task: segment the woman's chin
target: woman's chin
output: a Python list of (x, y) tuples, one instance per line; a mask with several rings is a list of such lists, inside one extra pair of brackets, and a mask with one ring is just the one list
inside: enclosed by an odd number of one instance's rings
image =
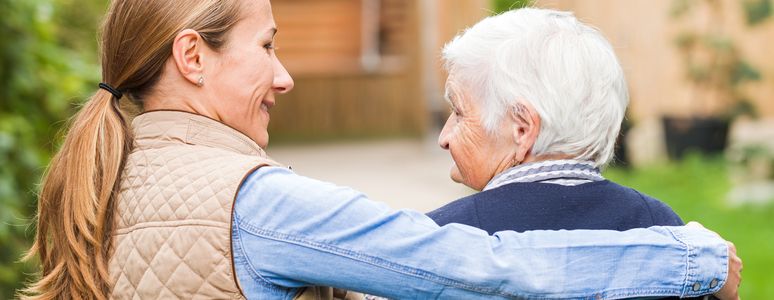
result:
[(474, 190), (479, 191), (483, 190), (483, 189), (486, 184), (487, 183), (479, 184), (475, 184), (475, 183), (465, 179), (457, 169), (456, 167), (453, 167), (450, 173), (451, 173), (450, 176), (453, 181), (457, 183), (462, 184)]
[(248, 135), (255, 143), (263, 149), (265, 149), (268, 145), (269, 141), (269, 137), (268, 132), (264, 131), (260, 132), (254, 132)]
[(457, 183), (464, 184), (465, 184), (461, 175), (457, 167), (455, 166), (454, 165), (450, 171), (450, 176), (451, 180)]

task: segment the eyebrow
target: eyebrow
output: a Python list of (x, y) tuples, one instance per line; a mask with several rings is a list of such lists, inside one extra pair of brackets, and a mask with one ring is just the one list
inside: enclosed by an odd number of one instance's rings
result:
[(451, 95), (448, 89), (444, 92), (444, 99), (452, 108), (456, 110), (457, 108), (453, 100), (452, 99)]
[(277, 34), (278, 30), (276, 27), (272, 27), (269, 31), (271, 32), (272, 38)]

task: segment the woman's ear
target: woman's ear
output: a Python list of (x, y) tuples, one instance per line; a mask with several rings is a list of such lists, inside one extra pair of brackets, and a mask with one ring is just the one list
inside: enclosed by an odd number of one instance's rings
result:
[(204, 70), (202, 61), (204, 57), (203, 40), (197, 31), (190, 29), (185, 29), (178, 34), (175, 39), (172, 46), (172, 55), (178, 71), (188, 81), (196, 85), (200, 85), (203, 79)]
[(525, 101), (523, 102), (519, 101), (510, 110), (509, 116), (512, 120), (513, 128), (512, 132), (516, 148), (514, 155), (514, 161), (520, 163), (524, 161), (532, 155), (532, 149), (537, 139), (540, 132), (541, 120), (539, 115), (532, 105)]

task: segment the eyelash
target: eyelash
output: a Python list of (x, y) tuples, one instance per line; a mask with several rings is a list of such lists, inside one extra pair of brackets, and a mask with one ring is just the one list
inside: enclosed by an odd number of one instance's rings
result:
[(268, 43), (263, 46), (265, 49), (270, 50), (276, 50), (276, 49), (273, 42), (269, 43)]

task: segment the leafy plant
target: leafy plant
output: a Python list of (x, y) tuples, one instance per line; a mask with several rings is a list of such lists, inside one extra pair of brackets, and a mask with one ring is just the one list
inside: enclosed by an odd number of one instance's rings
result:
[(493, 9), (495, 14), (497, 14), (510, 10), (531, 6), (534, 1), (532, 0), (493, 0)]
[[(742, 93), (740, 86), (746, 82), (761, 80), (761, 73), (752, 64), (743, 57), (733, 39), (725, 26), (726, 15), (729, 10), (723, 7), (725, 1), (715, 0), (674, 0), (670, 13), (672, 17), (678, 20), (682, 19), (698, 10), (707, 14), (705, 23), (700, 25), (688, 26), (678, 34), (674, 41), (682, 56), (685, 64), (686, 76), (692, 83), (694, 94), (693, 102), (704, 110), (701, 114), (732, 118), (742, 114), (755, 114), (754, 107), (747, 96)], [(741, 2), (747, 18), (747, 24), (753, 25), (761, 23), (771, 15), (771, 7), (770, 0), (749, 0)]]
[[(23, 1), (0, 0), (0, 104), (0, 180), (0, 263), (0, 299), (12, 299), (16, 290), (36, 271), (33, 264), (19, 264), (19, 259), (28, 248), (34, 231), (31, 225), (36, 206), (36, 194), (40, 177), (57, 144), (56, 133), (76, 108), (77, 99), (85, 98), (85, 92), (94, 90), (88, 83), (96, 83), (100, 74), (96, 64), (96, 40), (94, 36), (98, 15), (88, 18), (79, 15), (80, 22), (89, 23), (89, 27), (57, 26), (59, 18), (70, 18), (60, 14), (65, 9), (82, 10), (83, 2), (49, 0)], [(65, 47), (64, 39), (76, 43), (70, 36), (60, 34), (65, 30), (87, 30), (92, 34), (82, 40), (81, 45), (91, 45), (90, 49)], [(104, 7), (104, 1), (89, 0), (87, 6)], [(83, 55), (84, 51), (93, 55)]]
[(754, 25), (766, 20), (770, 16), (772, 12), (772, 5), (770, 0), (748, 0), (743, 2), (743, 5), (746, 17), (747, 23), (750, 25)]

